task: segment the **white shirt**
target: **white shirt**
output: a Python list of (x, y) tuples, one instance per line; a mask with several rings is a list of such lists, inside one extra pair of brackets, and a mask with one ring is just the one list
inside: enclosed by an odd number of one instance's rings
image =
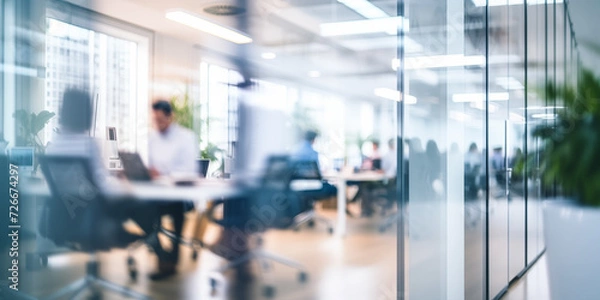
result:
[(149, 137), (149, 167), (154, 168), (162, 175), (168, 176), (175, 174), (198, 175), (198, 169), (197, 161), (198, 153), (198, 145), (194, 134), (191, 130), (184, 128), (177, 124), (172, 123), (164, 133), (156, 131), (152, 132)]
[(396, 177), (397, 163), (397, 154), (395, 150), (394, 149), (390, 149), (382, 159), (382, 170), (385, 172), (386, 176), (392, 178), (392, 177)]

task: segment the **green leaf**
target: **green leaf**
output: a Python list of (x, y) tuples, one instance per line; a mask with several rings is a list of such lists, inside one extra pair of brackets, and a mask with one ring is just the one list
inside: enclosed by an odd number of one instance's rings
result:
[(37, 116), (34, 115), (32, 122), (31, 133), (35, 135), (41, 131), (46, 125), (55, 115), (55, 113), (45, 110), (40, 112)]

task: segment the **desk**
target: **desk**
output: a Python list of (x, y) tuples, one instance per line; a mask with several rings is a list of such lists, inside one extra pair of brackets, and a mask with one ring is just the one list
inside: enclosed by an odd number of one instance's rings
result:
[(389, 178), (385, 174), (371, 171), (356, 173), (348, 173), (328, 174), (323, 176), (324, 178), (333, 180), (337, 182), (337, 216), (336, 235), (342, 237), (346, 235), (346, 209), (347, 199), (346, 190), (348, 181), (367, 182), (372, 182), (383, 181)]
[[(240, 189), (236, 188), (231, 181), (217, 180), (208, 180), (200, 180), (197, 185), (185, 186), (177, 186), (173, 184), (148, 182), (125, 182), (123, 185), (123, 192), (119, 193), (111, 194), (110, 197), (128, 197), (145, 201), (179, 201), (183, 200), (196, 202), (203, 208), (207, 201), (226, 197), (238, 196), (241, 192)], [(46, 183), (42, 181), (28, 183), (21, 193), (35, 196), (51, 197), (51, 193)]]

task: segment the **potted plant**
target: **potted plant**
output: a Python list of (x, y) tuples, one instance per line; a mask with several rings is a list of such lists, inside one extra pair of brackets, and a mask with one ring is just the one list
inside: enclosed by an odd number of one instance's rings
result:
[[(33, 147), (36, 156), (43, 155), (45, 151), (46, 146), (39, 137), (39, 132), (43, 130), (46, 125), (55, 115), (55, 113), (44, 110), (36, 114), (32, 112), (30, 113), (22, 109), (14, 112), (13, 116), (15, 119), (17, 128), (16, 137), (16, 145), (18, 146)], [(34, 161), (34, 168), (33, 172), (36, 173), (39, 163), (36, 158)]]
[(541, 164), (542, 178), (547, 184), (556, 183), (563, 197), (557, 201), (546, 201), (544, 207), (544, 229), (551, 295), (553, 299), (600, 299), (597, 276), (600, 266), (600, 202), (600, 79), (588, 70), (583, 70), (576, 86), (559, 86), (547, 84), (546, 91), (549, 98), (564, 100), (564, 108), (557, 112), (555, 121), (535, 128), (534, 136), (541, 138), (545, 145)]
[[(190, 102), (189, 96), (186, 92), (181, 98), (174, 96), (169, 100), (172, 107), (174, 116), (174, 121), (181, 126), (194, 131), (198, 138), (199, 144), (202, 144), (202, 138), (201, 129), (195, 130), (194, 126), (194, 108)], [(209, 142), (199, 153), (200, 160), (203, 160), (202, 166), (209, 166), (207, 161), (212, 162), (220, 160), (219, 155), (224, 150)], [(223, 171), (223, 165), (216, 169)], [(204, 122), (202, 119), (200, 122)]]

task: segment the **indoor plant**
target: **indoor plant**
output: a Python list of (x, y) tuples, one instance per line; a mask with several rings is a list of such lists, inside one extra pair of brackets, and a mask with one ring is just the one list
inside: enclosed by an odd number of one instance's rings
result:
[(600, 211), (600, 126), (600, 79), (589, 70), (583, 70), (576, 85), (557, 86), (553, 84), (547, 84), (546, 90), (548, 98), (564, 100), (564, 109), (557, 112), (555, 121), (538, 127), (534, 131), (534, 136), (541, 138), (545, 145), (541, 167), (543, 180), (547, 183), (556, 183), (563, 198), (557, 201), (546, 201), (544, 208), (544, 231), (546, 242), (547, 256), (551, 295), (553, 299), (600, 299), (600, 290), (597, 286), (597, 274), (600, 269)]
[[(30, 113), (22, 109), (14, 112), (13, 116), (15, 119), (17, 128), (16, 135), (16, 145), (18, 146), (33, 147), (36, 156), (43, 155), (45, 151), (46, 146), (40, 138), (38, 133), (43, 130), (46, 125), (55, 115), (55, 113), (44, 110), (36, 114), (32, 112)], [(36, 172), (39, 164), (38, 160), (34, 159), (34, 172)]]

